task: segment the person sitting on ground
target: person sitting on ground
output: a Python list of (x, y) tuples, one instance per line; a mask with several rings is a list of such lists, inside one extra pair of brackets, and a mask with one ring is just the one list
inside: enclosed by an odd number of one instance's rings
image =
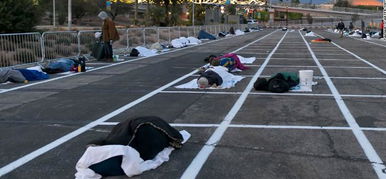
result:
[(210, 68), (206, 69), (206, 70), (203, 68), (201, 69), (206, 71), (200, 71), (200, 75), (197, 81), (199, 88), (202, 88), (215, 87), (215, 88), (219, 86), (223, 83), (223, 81), (220, 75), (218, 74)]

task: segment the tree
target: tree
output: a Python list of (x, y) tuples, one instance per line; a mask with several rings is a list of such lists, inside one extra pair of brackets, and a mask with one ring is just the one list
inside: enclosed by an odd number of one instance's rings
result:
[(335, 4), (334, 6), (339, 7), (349, 7), (350, 5), (348, 1), (346, 0), (338, 0)]
[(300, 0), (291, 0), (291, 3), (294, 4), (299, 4), (300, 2)]
[(115, 17), (121, 14), (123, 14), (128, 12), (132, 9), (131, 8), (130, 4), (123, 0), (117, 0), (117, 1), (113, 3), (111, 7), (111, 11), (112, 19), (115, 19)]
[(23, 32), (33, 31), (34, 27), (38, 22), (40, 16), (37, 4), (35, 4), (33, 0), (0, 0), (0, 33)]
[[(203, 25), (205, 22), (205, 18), (206, 6), (208, 5), (202, 4), (195, 4), (195, 14), (194, 12), (195, 25)], [(190, 20), (192, 20), (193, 10), (192, 12), (192, 7), (191, 3), (188, 7), (188, 11), (191, 16), (190, 15)]]
[(236, 15), (236, 5), (235, 4), (231, 4), (226, 6), (226, 11), (228, 14), (229, 15)]

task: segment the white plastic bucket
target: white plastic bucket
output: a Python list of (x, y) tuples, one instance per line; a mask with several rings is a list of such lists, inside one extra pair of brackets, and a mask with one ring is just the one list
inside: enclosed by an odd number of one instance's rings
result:
[(304, 90), (312, 91), (313, 75), (313, 70), (300, 70), (299, 73), (299, 81), (300, 87)]

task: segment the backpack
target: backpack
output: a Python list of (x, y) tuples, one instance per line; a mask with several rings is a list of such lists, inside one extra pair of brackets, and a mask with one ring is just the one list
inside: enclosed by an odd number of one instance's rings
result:
[(131, 53), (130, 51), (130, 56), (138, 56), (140, 54), (138, 50), (134, 48), (135, 49), (132, 49)]
[(254, 89), (257, 90), (266, 90), (264, 91), (268, 90), (268, 81), (264, 78), (258, 78), (254, 84)]
[(299, 82), (299, 79), (297, 73), (289, 72), (280, 72), (282, 73), (278, 73), (272, 77), (268, 80), (268, 91), (270, 91), (276, 93), (281, 93), (289, 91), (290, 87), (296, 86)]
[(289, 91), (290, 88), (288, 82), (283, 79), (273, 79), (269, 81), (268, 86), (268, 91), (270, 91), (276, 93), (283, 93)]

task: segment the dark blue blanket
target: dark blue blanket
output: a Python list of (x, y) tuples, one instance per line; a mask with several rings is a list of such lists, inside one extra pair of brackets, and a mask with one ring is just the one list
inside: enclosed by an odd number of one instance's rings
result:
[(217, 38), (212, 35), (203, 30), (200, 30), (198, 35), (198, 39), (207, 39), (214, 40)]
[(18, 69), (23, 75), (26, 79), (26, 80), (30, 81), (39, 80), (48, 79), (49, 77), (48, 75), (42, 72), (35, 70), (22, 69)]

